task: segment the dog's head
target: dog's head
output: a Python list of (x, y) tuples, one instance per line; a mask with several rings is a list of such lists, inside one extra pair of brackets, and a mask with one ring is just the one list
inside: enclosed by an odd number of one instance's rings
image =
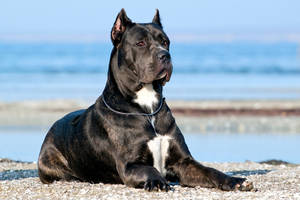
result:
[(171, 56), (170, 58), (169, 49), (170, 41), (164, 31), (160, 19), (159, 13), (158, 9), (151, 23), (134, 23), (128, 18), (124, 9), (122, 9), (118, 15), (111, 31), (111, 39), (118, 56), (118, 60), (117, 62), (119, 73), (126, 73), (126, 76), (130, 76), (130, 80), (140, 84), (145, 84), (152, 83), (155, 81), (163, 85), (170, 80), (172, 69)]

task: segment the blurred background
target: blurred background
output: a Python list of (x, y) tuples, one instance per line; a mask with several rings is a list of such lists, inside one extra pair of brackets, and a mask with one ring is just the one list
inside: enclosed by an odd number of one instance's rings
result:
[(110, 39), (110, 30), (119, 11), (124, 7), (130, 19), (136, 22), (151, 22), (157, 7), (160, 11), (163, 26), (171, 41), (171, 52), (174, 70), (171, 80), (165, 87), (164, 93), (184, 134), (193, 154), (198, 160), (224, 162), (260, 161), (270, 159), (280, 159), (299, 164), (300, 128), (300, 20), (299, 14), (300, 2), (296, 0), (278, 1), (265, 0), (239, 1), (235, 0), (221, 1), (212, 0), (179, 2), (154, 0), (142, 3), (136, 0), (103, 2), (95, 0), (83, 1), (40, 1), (34, 0), (20, 1), (12, 0), (0, 3), (0, 157), (26, 161), (35, 161), (45, 134), (53, 122), (69, 112), (92, 104), (101, 93), (105, 85), (110, 54), (112, 47)]

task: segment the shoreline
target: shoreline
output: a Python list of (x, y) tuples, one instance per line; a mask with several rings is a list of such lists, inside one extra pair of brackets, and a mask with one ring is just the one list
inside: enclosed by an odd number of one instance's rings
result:
[(290, 165), (283, 162), (276, 165), (261, 163), (250, 162), (236, 163), (216, 163), (202, 162), (206, 166), (213, 167), (230, 175), (235, 176), (244, 177), (253, 182), (256, 191), (245, 192), (235, 191), (228, 192), (212, 189), (198, 187), (192, 188), (182, 187), (178, 185), (172, 186), (172, 190), (168, 192), (148, 192), (141, 189), (130, 188), (123, 185), (115, 185), (99, 183), (100, 184), (94, 184), (79, 182), (69, 182), (59, 181), (49, 185), (40, 183), (37, 173), (37, 167), (36, 163), (25, 163), (4, 159), (0, 159), (0, 199), (91, 199), (173, 199), (198, 199), (196, 198), (207, 199), (296, 199), (300, 197), (300, 187), (299, 189), (300, 180), (299, 176), (300, 172), (300, 165)]
[(170, 101), (170, 106), (173, 112), (178, 115), (195, 116), (226, 116), (231, 115), (238, 116), (300, 116), (300, 100), (229, 100), (217, 100), (219, 101), (213, 100), (211, 101), (205, 100), (201, 101)]
[[(261, 99), (233, 100), (174, 100), (166, 100), (167, 104), (172, 108), (201, 109), (224, 109), (228, 108), (239, 109), (257, 109), (255, 110), (264, 109), (300, 109), (300, 99), (279, 99), (265, 100)], [(93, 101), (74, 99), (49, 99), (47, 100), (34, 100), (12, 101), (0, 101), (0, 110), (10, 109), (15, 107), (22, 108), (27, 108), (43, 110), (56, 110), (58, 111), (63, 110), (67, 110), (71, 108), (78, 107), (87, 107), (93, 104), (97, 100)]]
[[(183, 132), (194, 133), (295, 133), (300, 133), (300, 100), (247, 100), (243, 101), (239, 100), (225, 101), (226, 100), (215, 101), (172, 101), (166, 101), (172, 111), (178, 125)], [(24, 129), (44, 128), (48, 129), (54, 122), (68, 113), (76, 110), (88, 108), (93, 102), (74, 100), (46, 100), (42, 101), (5, 102), (0, 102), (0, 133), (11, 129)]]

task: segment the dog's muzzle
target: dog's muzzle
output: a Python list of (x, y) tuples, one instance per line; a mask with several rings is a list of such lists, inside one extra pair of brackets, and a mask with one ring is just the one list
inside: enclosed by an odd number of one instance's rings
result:
[(166, 85), (164, 84), (169, 81), (172, 73), (172, 68), (171, 57), (168, 51), (166, 50), (162, 50), (157, 54), (158, 64), (159, 62), (158, 72), (156, 80), (161, 80), (162, 85)]

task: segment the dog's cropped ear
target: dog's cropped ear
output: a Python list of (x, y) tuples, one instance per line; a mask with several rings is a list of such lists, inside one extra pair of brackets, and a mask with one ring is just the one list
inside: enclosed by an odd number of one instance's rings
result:
[(162, 29), (164, 27), (162, 26), (160, 16), (158, 8), (157, 10), (156, 8), (156, 12), (154, 17), (152, 21), (152, 23), (159, 25)]
[(132, 24), (132, 21), (128, 18), (124, 9), (124, 7), (119, 13), (115, 21), (111, 31), (111, 39), (115, 47), (116, 46), (120, 43), (120, 42), (125, 31), (128, 26)]

